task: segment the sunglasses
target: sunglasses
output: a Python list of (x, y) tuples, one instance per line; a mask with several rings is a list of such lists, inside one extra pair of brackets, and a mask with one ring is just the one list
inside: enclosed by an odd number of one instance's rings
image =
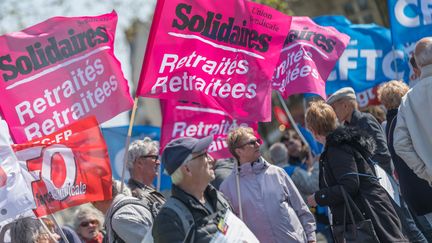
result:
[(88, 227), (90, 224), (97, 225), (100, 223), (96, 220), (92, 220), (90, 221), (85, 221), (80, 223), (80, 226), (83, 227)]
[(144, 156), (140, 156), (140, 158), (151, 158), (153, 160), (158, 160), (159, 158), (159, 156), (157, 155), (146, 155)]
[(253, 146), (257, 144), (258, 142), (258, 145), (261, 145), (262, 141), (261, 139), (254, 139), (256, 140), (252, 140), (243, 144), (237, 147), (240, 148), (241, 148), (247, 145), (249, 145)]
[(189, 161), (191, 161), (195, 159), (199, 158), (203, 156), (207, 156), (206, 157), (208, 156), (207, 150), (206, 152), (204, 152), (190, 159)]

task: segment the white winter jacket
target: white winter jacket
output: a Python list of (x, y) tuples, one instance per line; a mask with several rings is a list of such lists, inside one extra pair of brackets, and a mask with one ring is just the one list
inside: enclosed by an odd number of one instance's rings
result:
[(396, 152), (419, 177), (425, 179), (432, 185), (432, 98), (432, 65), (428, 65), (422, 68), (420, 80), (416, 86), (409, 90), (407, 94), (403, 98), (399, 110), (397, 118), (397, 123), (394, 132), (394, 140), (393, 144)]

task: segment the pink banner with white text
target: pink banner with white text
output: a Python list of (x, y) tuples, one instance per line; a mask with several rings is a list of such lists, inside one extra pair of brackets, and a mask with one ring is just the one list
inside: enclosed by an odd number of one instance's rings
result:
[(99, 123), (109, 120), (120, 113), (131, 108), (133, 103), (127, 82), (124, 76), (119, 62), (114, 55), (113, 46), (117, 20), (117, 14), (114, 12), (98, 16), (74, 17), (55, 17), (21, 31), (0, 36), (0, 109), (3, 117), (9, 125), (12, 136), (16, 143), (21, 143), (50, 134), (77, 120), (88, 116), (95, 115)]
[(234, 119), (228, 114), (226, 114), (223, 110), (216, 108), (203, 107), (186, 101), (184, 102), (179, 102), (172, 100), (166, 100), (161, 103), (163, 119), (162, 125), (160, 145), (161, 151), (162, 152), (165, 146), (173, 139), (181, 137), (190, 137), (201, 138), (210, 135), (214, 135), (214, 140), (208, 148), (210, 155), (216, 159), (233, 157), (229, 151), (225, 140), (230, 131), (240, 126), (246, 127), (250, 127), (257, 131), (258, 127), (258, 122), (242, 121)]
[(326, 99), (325, 86), (325, 82), (337, 61), (342, 54), (348, 44), (350, 37), (339, 32), (334, 27), (325, 27), (317, 25), (308, 17), (293, 17), (291, 25), (291, 29), (286, 39), (284, 47), (281, 52), (280, 60), (275, 70), (272, 84), (274, 89), (279, 91), (285, 99), (292, 94), (309, 93), (317, 94)]
[(271, 121), (271, 81), (275, 66), (279, 59), (281, 49), (288, 33), (292, 18), (266, 6), (244, 0), (226, 0), (222, 2), (213, 0), (158, 0), (143, 64), (138, 88), (137, 95), (156, 98), (186, 100), (203, 104), (217, 104), (219, 108), (230, 114), (237, 119), (256, 121)]

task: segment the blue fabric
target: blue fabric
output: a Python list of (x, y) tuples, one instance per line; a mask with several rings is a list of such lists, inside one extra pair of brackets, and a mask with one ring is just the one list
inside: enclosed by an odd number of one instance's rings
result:
[[(394, 79), (401, 79), (408, 80), (409, 74), (403, 70), (404, 58), (403, 53), (393, 53), (392, 46), (391, 34), (389, 29), (373, 24), (352, 24), (349, 20), (342, 16), (321, 16), (313, 19), (318, 24), (324, 26), (332, 26), (339, 31), (348, 35), (351, 37), (349, 44), (332, 71), (326, 83), (326, 92), (328, 95), (343, 87), (352, 87), (358, 93), (375, 87), (381, 83)], [(376, 98), (371, 95), (365, 94), (371, 97), (363, 97), (359, 100), (360, 106), (367, 105), (367, 98)], [(393, 65), (395, 59), (397, 66), (397, 70)]]
[(291, 165), (287, 166), (286, 166), (283, 168), (290, 177), (291, 177), (294, 172), (294, 171), (297, 166)]
[(313, 138), (313, 135), (305, 128), (299, 124), (298, 123), (298, 127), (300, 131), (305, 138), (308, 143), (310, 148), (311, 148), (311, 152), (315, 155), (321, 154), (321, 153), (323, 149), (323, 145), (321, 144)]
[[(103, 128), (101, 129), (106, 142), (111, 163), (112, 173), (113, 178), (120, 180), (121, 179), (122, 169), (124, 162), (123, 158), (124, 156), (124, 149), (128, 130), (128, 126), (117, 127)], [(132, 131), (131, 142), (135, 140), (142, 139), (145, 137), (149, 137), (153, 140), (158, 141), (160, 140), (160, 128), (152, 126), (134, 126)], [(171, 180), (169, 176), (163, 173), (161, 175), (161, 191), (171, 188)], [(156, 180), (152, 183), (156, 186), (156, 182), (157, 178), (154, 179)], [(128, 177), (124, 179), (127, 181)], [(163, 171), (163, 168), (160, 169)]]
[(409, 72), (409, 66), (408, 62), (410, 54), (414, 49), (415, 43), (420, 39), (427, 36), (430, 36), (432, 32), (432, 22), (430, 17), (431, 7), (431, 1), (412, 1), (388, 0), (388, 10), (391, 27), (391, 31), (394, 47), (403, 54), (406, 61), (403, 66), (403, 70), (407, 73)]

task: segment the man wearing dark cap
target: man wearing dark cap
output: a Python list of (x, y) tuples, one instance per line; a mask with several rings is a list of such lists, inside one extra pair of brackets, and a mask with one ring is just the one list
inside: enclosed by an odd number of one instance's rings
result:
[(371, 159), (379, 164), (389, 175), (393, 175), (393, 167), (385, 136), (382, 127), (376, 119), (370, 113), (364, 113), (359, 111), (355, 93), (351, 87), (345, 87), (338, 90), (327, 99), (327, 103), (332, 106), (338, 118), (339, 122), (348, 126), (357, 127), (366, 132), (373, 137), (376, 143), (376, 150)]
[(201, 139), (185, 137), (172, 140), (165, 148), (162, 155), (162, 163), (167, 173), (171, 176), (172, 182), (172, 195), (167, 201), (160, 211), (155, 220), (152, 232), (154, 242), (159, 243), (184, 242), (209, 242), (213, 236), (218, 230), (216, 217), (219, 212), (223, 212), (231, 208), (228, 202), (224, 198), (221, 193), (209, 184), (215, 177), (213, 168), (214, 164), (214, 159), (207, 153), (207, 149), (213, 140), (212, 135)]

